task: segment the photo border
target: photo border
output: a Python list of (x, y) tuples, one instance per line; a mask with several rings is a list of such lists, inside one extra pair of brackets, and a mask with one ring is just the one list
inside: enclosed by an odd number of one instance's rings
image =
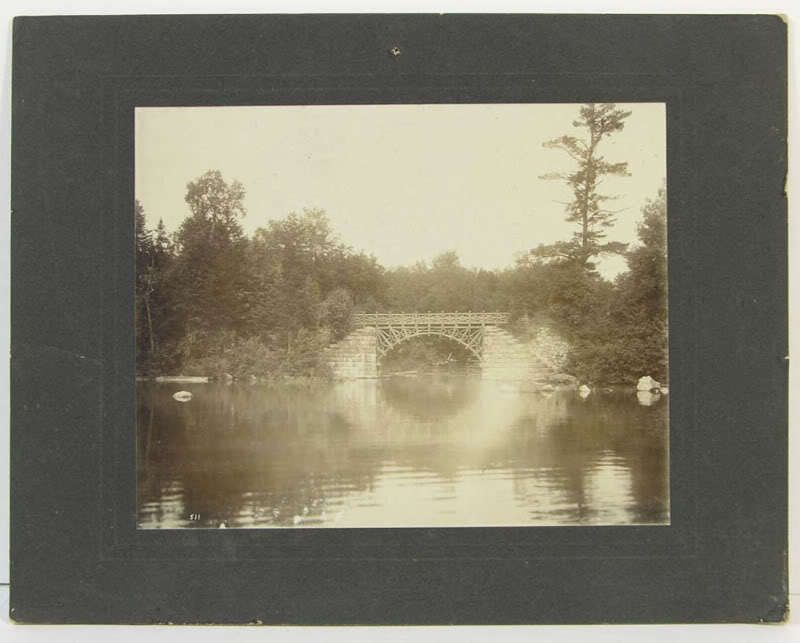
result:
[[(783, 617), (786, 600), (786, 202), (777, 190), (786, 171), (786, 28), (777, 18), (753, 16), (216, 16), (18, 19), (15, 23), (12, 260), (12, 617), (36, 622), (529, 623), (775, 620)], [(574, 102), (666, 102), (667, 110), (670, 381), (670, 515), (669, 526), (232, 530), (136, 530), (135, 413), (133, 306), (133, 110), (136, 106), (181, 105)], [(196, 55), (200, 37), (222, 56)], [(751, 127), (737, 136), (719, 118)], [(757, 218), (745, 216), (744, 205), (763, 205)], [(396, 41), (404, 44), (399, 58), (386, 54)], [(599, 61), (609, 65), (606, 72), (591, 71)], [(700, 35), (706, 47), (687, 48)], [(584, 55), (594, 46), (601, 61)], [(112, 57), (97, 55), (113, 44)]]

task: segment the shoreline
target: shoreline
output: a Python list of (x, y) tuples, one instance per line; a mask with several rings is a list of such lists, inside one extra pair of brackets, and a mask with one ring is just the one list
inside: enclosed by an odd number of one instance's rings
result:
[[(383, 374), (376, 377), (348, 378), (335, 378), (319, 376), (250, 376), (246, 378), (228, 378), (213, 376), (192, 376), (182, 375), (136, 376), (136, 383), (173, 384), (208, 384), (271, 385), (280, 384), (299, 385), (334, 384), (344, 382), (367, 381), (377, 381), (393, 379), (412, 379), (439, 376), (450, 377), (454, 375), (476, 377), (481, 375), (474, 373), (430, 372), (400, 372)], [(580, 387), (576, 384), (537, 382), (515, 379), (488, 379), (487, 381), (519, 386), (522, 392), (548, 392), (574, 390), (579, 391)], [(622, 391), (643, 392), (637, 389), (636, 383), (602, 383), (589, 385), (590, 393), (596, 394)], [(648, 392), (666, 394), (670, 390), (666, 385)]]

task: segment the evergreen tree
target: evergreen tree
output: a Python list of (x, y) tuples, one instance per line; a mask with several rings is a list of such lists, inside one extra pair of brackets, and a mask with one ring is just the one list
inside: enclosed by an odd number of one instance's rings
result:
[(624, 128), (625, 121), (631, 113), (619, 109), (612, 103), (595, 104), (591, 103), (580, 107), (580, 117), (572, 123), (574, 127), (585, 129), (587, 134), (582, 138), (567, 135), (545, 142), (544, 147), (564, 151), (578, 166), (571, 172), (546, 174), (541, 178), (562, 180), (568, 185), (574, 197), (566, 206), (566, 221), (576, 224), (576, 230), (570, 240), (539, 246), (533, 253), (544, 260), (567, 260), (589, 269), (594, 268), (591, 260), (601, 254), (625, 252), (625, 244), (617, 242), (604, 242), (606, 235), (605, 230), (615, 223), (615, 212), (606, 208), (606, 203), (616, 197), (601, 194), (598, 190), (605, 176), (628, 176), (627, 162), (609, 162), (600, 154), (599, 147), (603, 140)]
[(667, 379), (667, 275), (666, 252), (666, 193), (662, 188), (654, 200), (648, 201), (642, 209), (643, 217), (638, 227), (639, 244), (625, 254), (629, 270), (618, 277), (613, 289), (598, 299), (598, 308), (585, 326), (585, 331), (575, 338), (570, 365), (575, 375), (593, 382), (634, 384), (640, 376), (649, 375), (662, 382)]
[(145, 222), (145, 214), (142, 205), (136, 200), (135, 207), (136, 252), (136, 300), (135, 313), (138, 369), (142, 372), (169, 365), (168, 352), (164, 350), (181, 335), (182, 329), (176, 325), (171, 303), (173, 294), (169, 286), (169, 273), (173, 256), (173, 248), (161, 219), (154, 231), (147, 229)]
[(630, 378), (648, 374), (662, 381), (667, 379), (667, 279), (666, 190), (662, 188), (655, 199), (647, 202), (642, 210), (643, 217), (638, 227), (639, 245), (626, 254), (629, 272), (623, 274), (618, 281), (619, 300), (615, 308), (614, 319), (631, 347)]
[(144, 209), (140, 202), (136, 199), (134, 206), (136, 278), (135, 287), (135, 327), (137, 351), (141, 361), (146, 361), (148, 356), (154, 352), (154, 340), (152, 328), (152, 320), (150, 312), (150, 299), (152, 292), (152, 276), (153, 242), (151, 234), (147, 229)]

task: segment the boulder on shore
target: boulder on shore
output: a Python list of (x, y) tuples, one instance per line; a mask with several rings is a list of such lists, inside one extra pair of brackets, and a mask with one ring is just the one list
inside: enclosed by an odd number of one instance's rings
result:
[(585, 399), (591, 394), (591, 390), (586, 384), (582, 384), (578, 389), (579, 396), (584, 399)]
[(660, 383), (649, 376), (644, 376), (639, 379), (637, 385), (637, 391), (651, 391), (660, 389)]

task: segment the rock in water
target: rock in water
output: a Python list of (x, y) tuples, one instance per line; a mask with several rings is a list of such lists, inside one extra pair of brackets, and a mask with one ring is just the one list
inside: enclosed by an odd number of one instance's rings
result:
[(640, 405), (645, 406), (651, 406), (659, 400), (661, 396), (659, 392), (655, 391), (646, 391), (639, 390), (637, 393), (637, 399)]
[(191, 400), (193, 396), (191, 392), (187, 391), (179, 391), (173, 394), (173, 399), (180, 402), (187, 402)]
[(591, 390), (587, 385), (583, 384), (578, 389), (579, 396), (584, 399), (586, 398), (590, 395), (591, 391)]
[(658, 390), (660, 387), (660, 383), (649, 376), (643, 376), (638, 380), (637, 387), (637, 391), (647, 391)]

